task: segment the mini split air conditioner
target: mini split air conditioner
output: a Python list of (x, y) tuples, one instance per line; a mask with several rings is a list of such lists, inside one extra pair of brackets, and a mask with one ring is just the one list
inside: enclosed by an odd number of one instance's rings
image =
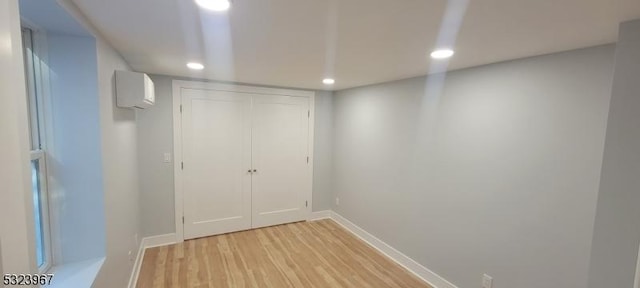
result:
[(135, 108), (144, 109), (155, 104), (155, 99), (154, 84), (147, 74), (128, 71), (115, 71), (116, 92), (117, 98), (116, 102), (118, 107), (127, 108)]

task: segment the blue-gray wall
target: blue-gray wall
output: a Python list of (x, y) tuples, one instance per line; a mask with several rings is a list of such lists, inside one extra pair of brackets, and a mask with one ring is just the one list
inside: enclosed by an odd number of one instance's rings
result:
[(68, 263), (105, 256), (105, 227), (100, 112), (98, 98), (96, 43), (94, 38), (50, 33), (47, 37), (48, 51), (48, 66), (50, 70), (51, 91), (50, 95), (51, 121), (47, 121), (51, 128), (48, 145), (49, 161), (48, 165), (50, 174), (49, 191), (51, 201), (53, 241), (59, 247), (54, 247), (56, 264)]
[(587, 286), (590, 252), (611, 87), (614, 47), (610, 45), (512, 61), (451, 72), (446, 75), (434, 75), (340, 91), (334, 96), (333, 189), (341, 204), (333, 206), (335, 211), (459, 287), (480, 287), (483, 272), (494, 277), (494, 288), (533, 288), (542, 287), (583, 288)]
[(326, 91), (316, 92), (315, 100), (314, 157), (313, 194), (313, 205), (312, 210), (317, 211), (330, 210), (332, 206), (333, 190), (332, 182), (333, 164), (332, 150), (333, 140), (333, 93)]

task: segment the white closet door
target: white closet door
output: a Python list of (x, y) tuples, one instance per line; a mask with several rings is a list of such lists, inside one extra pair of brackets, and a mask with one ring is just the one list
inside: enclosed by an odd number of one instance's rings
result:
[(308, 115), (309, 105), (308, 98), (299, 97), (258, 95), (253, 97), (252, 164), (255, 171), (252, 176), (252, 227), (255, 228), (305, 220), (307, 211), (306, 204), (310, 180), (308, 172), (310, 168), (307, 162), (309, 134), (309, 119)]
[(251, 98), (248, 94), (217, 91), (182, 89), (182, 112), (183, 150), (184, 169), (183, 167), (184, 238), (189, 239), (242, 230), (251, 228), (251, 173), (247, 170), (251, 169)]

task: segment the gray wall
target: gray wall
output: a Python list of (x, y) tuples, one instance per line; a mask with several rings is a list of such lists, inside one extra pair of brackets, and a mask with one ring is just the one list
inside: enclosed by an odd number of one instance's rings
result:
[(114, 70), (131, 70), (127, 64), (119, 54), (102, 39), (98, 37), (97, 42), (98, 74), (98, 83), (100, 102), (100, 109), (104, 187), (104, 192), (106, 227), (106, 259), (93, 287), (97, 288), (120, 287), (126, 287), (133, 269), (133, 265), (140, 242), (140, 221), (138, 180), (137, 135), (137, 127), (134, 109), (125, 109), (116, 107), (115, 100), (115, 91)]
[(640, 131), (639, 127), (640, 123), (640, 20), (621, 24), (615, 59), (615, 67), (611, 103), (608, 122), (600, 189), (595, 226), (589, 282), (590, 288), (609, 287), (633, 287), (634, 278), (640, 240)]
[(442, 75), (423, 77), (340, 91), (334, 96), (334, 192), (341, 204), (333, 209), (364, 229), (460, 287), (480, 287), (483, 272), (493, 276), (495, 288), (535, 288), (539, 287), (586, 288), (594, 219), (610, 94), (614, 46), (603, 46), (461, 70)]
[(165, 76), (151, 76), (155, 86), (155, 94), (156, 100), (155, 105), (147, 109), (137, 111), (138, 127), (138, 149), (140, 181), (139, 180), (141, 219), (141, 225), (143, 236), (150, 236), (166, 234), (175, 232), (173, 163), (163, 163), (163, 153), (171, 153), (173, 157), (172, 78)]
[(332, 178), (333, 166), (332, 148), (333, 142), (333, 92), (316, 92), (315, 105), (314, 150), (313, 200), (313, 211), (330, 210), (333, 196)]
[[(138, 131), (138, 157), (140, 178), (139, 182), (140, 190), (141, 228), (144, 236), (160, 235), (175, 232), (174, 209), (174, 202), (173, 163), (163, 163), (164, 153), (171, 153), (173, 159), (172, 88), (173, 79), (185, 79), (167, 76), (151, 75), (156, 90), (156, 102), (154, 106), (147, 109), (137, 111)], [(328, 92), (317, 92), (316, 97), (316, 123), (313, 195), (313, 211), (330, 209), (331, 189), (330, 171), (331, 167), (331, 124), (332, 94)]]

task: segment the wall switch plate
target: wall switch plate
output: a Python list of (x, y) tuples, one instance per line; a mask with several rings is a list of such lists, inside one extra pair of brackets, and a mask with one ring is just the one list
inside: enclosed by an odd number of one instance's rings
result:
[(482, 288), (492, 288), (493, 278), (490, 276), (486, 274), (483, 275), (482, 284)]
[(340, 201), (338, 197), (336, 197), (335, 202), (338, 207), (340, 205)]
[(169, 153), (164, 153), (164, 160), (163, 158), (164, 163), (170, 163), (171, 161), (171, 154)]

